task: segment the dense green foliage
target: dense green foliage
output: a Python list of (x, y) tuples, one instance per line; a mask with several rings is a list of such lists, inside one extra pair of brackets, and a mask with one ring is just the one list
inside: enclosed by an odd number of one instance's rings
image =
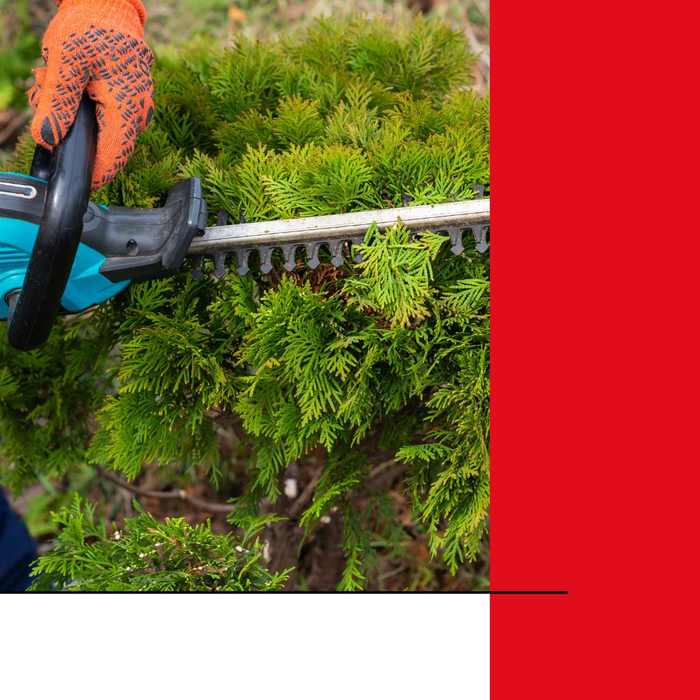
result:
[(29, 4), (28, 0), (0, 0), (0, 111), (8, 107), (20, 109), (26, 105), (26, 98), (22, 85), (31, 77), (31, 68), (39, 63), (40, 45), (38, 37), (30, 29)]
[[(235, 498), (229, 521), (242, 528), (276, 507), (288, 465), (313, 460), (321, 465), (312, 500), (297, 519), (308, 536), (329, 512), (342, 514), (347, 565), (339, 586), (350, 591), (368, 585), (379, 552), (399, 557), (415, 528), (429, 533), (431, 554), (442, 557), (453, 574), (475, 552), (485, 528), (489, 497), (489, 257), (477, 254), (465, 237), (466, 252), (454, 257), (444, 237), (427, 231), (412, 237), (399, 225), (384, 234), (368, 230), (361, 263), (310, 270), (300, 262), (291, 274), (279, 265), (267, 276), (254, 269), (245, 277), (191, 279), (187, 271), (168, 279), (133, 286), (98, 310), (67, 319), (56, 327), (46, 348), (27, 354), (16, 353), (0, 340), (0, 465), (3, 481), (17, 492), (39, 475), (57, 476), (87, 461), (136, 479), (148, 468), (194, 478), (206, 474)], [(167, 189), (184, 176), (201, 176), (213, 219), (218, 208), (256, 220), (400, 206), (404, 194), (420, 205), (472, 197), (474, 184), (489, 182), (488, 102), (466, 90), (472, 58), (462, 37), (442, 23), (419, 21), (397, 32), (380, 21), (322, 22), (303, 36), (256, 44), (242, 39), (221, 55), (212, 55), (199, 43), (176, 59), (161, 60), (155, 72), (157, 104), (155, 118), (125, 170), (95, 197), (104, 204), (157, 207)], [(405, 465), (404, 487), (413, 515), (409, 525), (374, 479), (396, 463)], [(82, 547), (79, 530), (92, 520), (75, 510), (60, 517), (73, 534), (62, 536), (62, 551)], [(14, 168), (27, 170), (33, 147), (26, 138), (19, 147)], [(132, 585), (115, 573), (128, 557), (122, 548), (107, 578), (116, 585)], [(117, 557), (113, 543), (100, 556)], [(133, 521), (134, 543), (142, 526)]]
[(112, 536), (108, 535), (105, 523), (94, 517), (95, 506), (81, 503), (80, 497), (76, 496), (71, 507), (64, 507), (54, 517), (62, 527), (55, 549), (42, 556), (33, 572), (36, 576), (33, 590), (67, 589), (81, 591), (149, 591), (156, 592), (179, 591), (267, 591), (279, 589), (287, 573), (272, 575), (261, 565), (262, 546), (257, 542), (246, 549), (230, 535), (213, 535), (209, 523), (192, 527), (180, 519), (166, 519), (166, 523), (159, 523), (134, 501), (134, 506), (139, 512), (139, 517), (126, 519), (123, 531), (115, 527)]

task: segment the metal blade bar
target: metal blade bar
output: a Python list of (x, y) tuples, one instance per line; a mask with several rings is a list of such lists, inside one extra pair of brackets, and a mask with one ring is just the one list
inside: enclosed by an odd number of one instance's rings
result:
[(396, 224), (399, 218), (406, 227), (412, 230), (427, 230), (438, 231), (461, 227), (465, 229), (475, 225), (488, 225), (490, 218), (490, 199), (476, 199), (472, 200), (440, 204), (367, 211), (352, 213), (208, 227), (204, 235), (193, 240), (188, 251), (188, 255), (203, 255), (218, 252), (232, 252), (238, 249), (269, 247), (279, 247), (290, 244), (324, 243), (333, 240), (348, 240), (364, 235), (373, 222), (382, 231)]

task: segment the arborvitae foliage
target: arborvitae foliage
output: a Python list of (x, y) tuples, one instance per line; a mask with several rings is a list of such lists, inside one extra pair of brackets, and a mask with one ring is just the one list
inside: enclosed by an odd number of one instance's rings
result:
[[(52, 477), (85, 462), (123, 473), (131, 481), (158, 470), (172, 478), (196, 480), (207, 474), (225, 499), (233, 495), (229, 523), (244, 528), (276, 512), (290, 520), (267, 525), (272, 568), (292, 565), (327, 522), (343, 521), (331, 548), (342, 547), (348, 564), (332, 583), (350, 591), (371, 585), (378, 557), (401, 557), (413, 538), (428, 534), (431, 552), (454, 573), (474, 554), (485, 528), (489, 497), (489, 258), (470, 248), (454, 257), (445, 238), (427, 231), (411, 238), (400, 224), (387, 232), (367, 231), (361, 265), (348, 262), (337, 270), (325, 261), (314, 271), (300, 263), (288, 274), (278, 262), (273, 272), (192, 280), (186, 270), (173, 278), (135, 285), (101, 308), (58, 323), (46, 348), (27, 354), (16, 353), (0, 340), (1, 467), (4, 482), (17, 493), (40, 475)], [(155, 72), (157, 107), (154, 120), (123, 173), (95, 196), (98, 202), (115, 205), (156, 207), (180, 177), (200, 176), (214, 223), (218, 208), (251, 221), (401, 206), (407, 194), (416, 205), (473, 197), (475, 183), (489, 183), (489, 103), (468, 90), (471, 57), (462, 36), (441, 23), (419, 19), (406, 29), (395, 29), (380, 21), (322, 22), (306, 34), (264, 44), (240, 40), (220, 55), (195, 51), (160, 62)], [(26, 139), (16, 153), (15, 169), (27, 170), (33, 147)], [(77, 568), (69, 575), (99, 587), (108, 585)], [(285, 493), (285, 482), (293, 476), (304, 489), (298, 497)], [(75, 537), (65, 537), (61, 552), (82, 547)], [(392, 494), (398, 493), (413, 513), (408, 517)], [(283, 556), (275, 532), (286, 527)], [(140, 587), (133, 577), (121, 577), (118, 585)]]
[(212, 534), (210, 522), (192, 527), (181, 519), (166, 519), (165, 523), (159, 523), (134, 501), (133, 505), (139, 512), (139, 517), (126, 519), (122, 530), (115, 527), (112, 536), (108, 535), (105, 523), (94, 517), (95, 505), (83, 504), (77, 495), (71, 505), (52, 515), (63, 528), (53, 550), (41, 557), (33, 572), (36, 577), (31, 590), (126, 591), (267, 591), (280, 589), (288, 572), (272, 575), (261, 565), (262, 545), (257, 541), (247, 549), (230, 535)]

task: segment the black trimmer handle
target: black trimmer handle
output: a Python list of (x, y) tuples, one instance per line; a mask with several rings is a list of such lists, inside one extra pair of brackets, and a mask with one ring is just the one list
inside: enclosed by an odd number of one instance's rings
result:
[(46, 342), (60, 309), (61, 300), (72, 269), (83, 229), (83, 217), (87, 209), (90, 193), (97, 138), (97, 125), (94, 103), (84, 94), (75, 120), (65, 137), (51, 154), (38, 145), (32, 165), (32, 175), (49, 181), (42, 218), (21, 291), (10, 298), (7, 331), (9, 342), (15, 348), (22, 351), (38, 348)]

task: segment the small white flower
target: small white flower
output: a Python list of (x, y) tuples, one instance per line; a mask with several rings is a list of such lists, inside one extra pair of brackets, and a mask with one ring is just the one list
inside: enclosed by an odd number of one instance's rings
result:
[(243, 553), (243, 548), (240, 546), (236, 546), (235, 548), (237, 552), (241, 553), (242, 551)]
[(320, 522), (323, 524), (328, 524), (332, 521), (331, 520), (330, 516), (326, 515), (325, 515), (320, 518)]
[(199, 565), (198, 570), (202, 570), (203, 568), (204, 567), (200, 566)]
[(126, 569), (127, 572), (131, 571), (131, 567), (129, 566), (127, 566)]
[(119, 540), (120, 538), (120, 533), (118, 532), (116, 532), (114, 536), (115, 540)]
[(139, 558), (143, 559), (146, 555), (144, 553), (140, 553), (139, 556)]

